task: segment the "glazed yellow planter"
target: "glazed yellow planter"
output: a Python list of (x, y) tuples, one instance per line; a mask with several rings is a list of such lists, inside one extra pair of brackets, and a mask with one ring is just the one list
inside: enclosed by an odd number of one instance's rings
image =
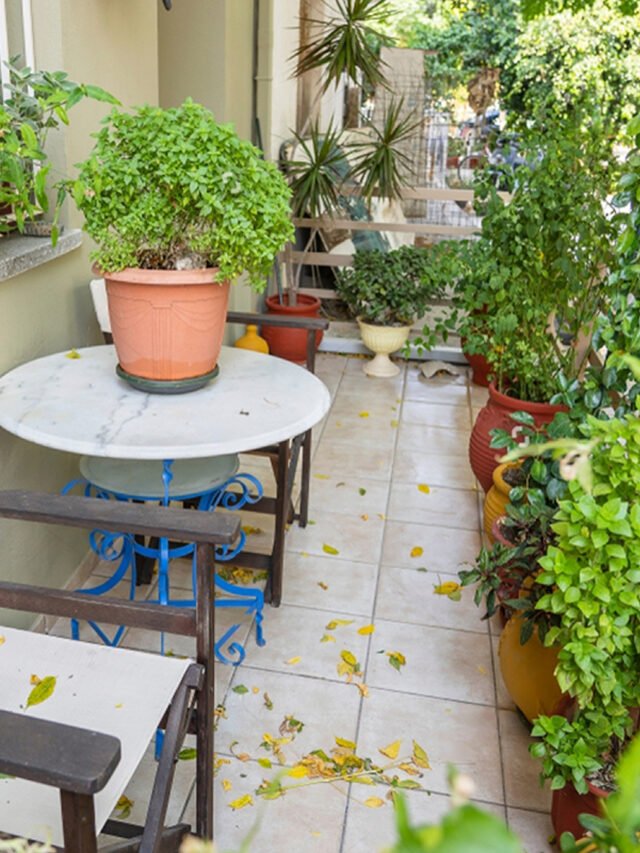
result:
[(504, 480), (503, 474), (507, 469), (519, 467), (516, 465), (507, 463), (503, 463), (493, 470), (492, 474), (493, 484), (487, 493), (485, 499), (483, 513), (483, 528), (491, 544), (496, 541), (492, 533), (492, 526), (496, 519), (506, 514), (506, 507), (509, 502), (509, 493), (512, 487)]
[(516, 613), (508, 620), (500, 637), (498, 653), (501, 673), (506, 688), (515, 704), (531, 723), (540, 714), (551, 715), (555, 713), (561, 698), (562, 694), (554, 673), (556, 668), (559, 648), (543, 646), (536, 630), (524, 645), (520, 645), (520, 634), (523, 617)]

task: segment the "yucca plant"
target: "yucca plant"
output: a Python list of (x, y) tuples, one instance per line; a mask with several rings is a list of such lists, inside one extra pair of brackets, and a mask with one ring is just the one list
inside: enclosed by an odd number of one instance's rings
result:
[(335, 211), (340, 206), (340, 189), (348, 171), (344, 153), (341, 147), (341, 133), (330, 123), (326, 131), (321, 131), (317, 123), (312, 128), (308, 138), (295, 133), (298, 158), (286, 163), (286, 171), (292, 193), (291, 206), (295, 216), (305, 216), (318, 217), (323, 213)]

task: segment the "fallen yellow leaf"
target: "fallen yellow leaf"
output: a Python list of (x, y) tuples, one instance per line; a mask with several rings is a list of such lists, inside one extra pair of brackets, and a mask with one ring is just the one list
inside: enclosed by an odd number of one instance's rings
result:
[(416, 558), (422, 556), (424, 552), (423, 548), (419, 546), (416, 546), (411, 549), (410, 554), (411, 558)]
[(294, 665), (298, 664), (301, 660), (301, 656), (295, 656), (284, 662), (288, 665)]
[(251, 688), (252, 693), (255, 695), (259, 693), (260, 692), (260, 688), (255, 686)]
[(367, 521), (369, 518), (368, 514), (363, 514), (359, 517), (364, 521)]
[(253, 805), (253, 799), (250, 794), (246, 794), (241, 797), (236, 799), (228, 804), (233, 810), (237, 810), (245, 807), (248, 805)]
[(308, 767), (299, 764), (290, 769), (287, 775), (294, 778), (303, 778), (309, 775), (309, 771)]
[(249, 754), (245, 753), (241, 753), (239, 754), (235, 754), (235, 757), (242, 762), (246, 762), (250, 760), (251, 756)]
[(232, 786), (232, 782), (231, 781), (227, 779), (223, 779), (222, 781), (221, 779), (221, 784), (225, 792), (231, 790)]
[(303, 551), (301, 553), (300, 551), (300, 556), (303, 557), (307, 558), (311, 555), (307, 552)]
[(323, 544), (322, 548), (323, 552), (332, 555), (337, 555), (339, 554), (339, 550), (330, 545), (327, 544)]
[(321, 643), (332, 642), (336, 642), (336, 638), (333, 635), (329, 634), (324, 634), (321, 639), (320, 641)]
[(369, 624), (361, 627), (357, 631), (358, 634), (363, 635), (368, 635), (372, 634), (375, 630), (375, 626), (373, 624)]
[(338, 746), (355, 752), (356, 747), (356, 743), (352, 741), (338, 737), (335, 737), (335, 741)]
[(402, 770), (409, 775), (415, 776), (419, 776), (421, 775), (418, 769), (411, 764), (405, 763), (398, 764), (398, 768)]
[(317, 479), (324, 480), (329, 480), (330, 476), (325, 474), (316, 473), (315, 472), (313, 476)]
[(329, 588), (327, 584), (321, 581), (317, 583), (318, 586), (325, 591), (327, 591)]
[(267, 758), (258, 758), (257, 761), (259, 765), (267, 769), (271, 768), (273, 766), (271, 761)]
[(261, 528), (250, 525), (243, 525), (241, 529), (247, 535), (255, 535), (260, 534), (264, 531)]
[(390, 759), (394, 761), (397, 757), (400, 749), (401, 743), (401, 739), (394, 742), (383, 748), (379, 748), (379, 752)]
[(348, 650), (341, 650), (340, 656), (344, 662), (350, 666), (355, 667), (357, 664), (357, 660), (354, 654)]
[(326, 630), (334, 630), (340, 626), (347, 626), (353, 623), (354, 620), (336, 619), (332, 620), (325, 626)]
[(368, 418), (369, 416), (369, 412), (367, 411), (363, 411), (359, 412), (359, 417), (362, 418)]
[(434, 585), (434, 594), (447, 596), (457, 592), (461, 589), (461, 585), (456, 582), (452, 581), (448, 581), (438, 585)]
[(130, 799), (125, 795), (121, 795), (116, 804), (113, 811), (116, 811), (121, 818), (125, 819), (130, 816), (132, 809), (134, 805), (134, 801)]
[(377, 513), (377, 514), (381, 521), (386, 519), (386, 517), (384, 513)]
[(368, 797), (364, 802), (365, 805), (370, 808), (379, 808), (385, 805), (385, 801), (378, 797)]
[(426, 484), (422, 483), (417, 486), (419, 492), (426, 494), (429, 494), (431, 490), (430, 491), (430, 487)]
[(118, 703), (113, 706), (117, 709), (121, 709), (123, 707), (123, 703)]
[(426, 751), (414, 740), (413, 743), (413, 760), (416, 765), (425, 769), (431, 769)]
[(362, 683), (355, 682), (355, 685), (359, 690), (363, 698), (367, 698), (369, 695), (369, 690), (367, 685)]
[(26, 700), (26, 708), (43, 702), (51, 696), (55, 689), (57, 680), (55, 676), (47, 676), (37, 682), (35, 688), (34, 686)]
[(41, 681), (42, 679), (38, 676), (34, 674), (33, 673), (30, 677), (30, 684), (33, 685), (38, 685)]
[(2, 635), (0, 635), (0, 646), (4, 644), (6, 640), (6, 638)]
[(77, 352), (75, 348), (70, 351), (70, 352), (66, 353), (66, 358), (73, 359), (77, 359), (81, 358), (80, 354)]

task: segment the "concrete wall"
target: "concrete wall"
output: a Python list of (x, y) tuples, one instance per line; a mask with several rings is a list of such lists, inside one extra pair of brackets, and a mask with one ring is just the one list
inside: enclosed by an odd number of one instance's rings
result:
[[(126, 105), (158, 101), (157, 0), (35, 0), (33, 7), (36, 68), (67, 71), (73, 80), (100, 85), (113, 93)], [(89, 241), (86, 237), (82, 248), (6, 281), (0, 281), (0, 373), (40, 356), (101, 341), (87, 286), (90, 276)], [(61, 587), (80, 563), (87, 550), (86, 534), (61, 528), (3, 521), (0, 525), (0, 577)], [(0, 488), (24, 488), (55, 492), (77, 472), (77, 457), (32, 445), (0, 430)], [(82, 102), (71, 111), (71, 126), (63, 134), (51, 139), (51, 155), (61, 170), (68, 170), (88, 153), (92, 145), (90, 134), (98, 129), (100, 121), (109, 108), (100, 103)], [(64, 217), (68, 227), (77, 227), (82, 221), (78, 213), (70, 207)], [(32, 623), (32, 617), (7, 616), (10, 624), (23, 625)]]

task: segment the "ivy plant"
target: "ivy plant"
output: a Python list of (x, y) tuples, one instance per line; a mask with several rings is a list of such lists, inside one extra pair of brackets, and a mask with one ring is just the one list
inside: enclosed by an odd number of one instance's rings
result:
[(188, 99), (181, 107), (168, 109), (145, 106), (128, 113), (114, 109), (97, 135), (93, 152), (79, 167), (79, 176), (72, 187), (75, 200), (85, 217), (85, 228), (98, 246), (92, 257), (103, 271), (116, 271), (129, 266), (172, 270), (181, 265), (217, 267), (219, 280), (234, 279), (245, 270), (255, 290), (263, 290), (275, 255), (293, 235), (289, 206), (290, 190), (275, 165), (264, 160), (260, 151), (237, 135), (232, 126), (216, 122), (210, 111)]

